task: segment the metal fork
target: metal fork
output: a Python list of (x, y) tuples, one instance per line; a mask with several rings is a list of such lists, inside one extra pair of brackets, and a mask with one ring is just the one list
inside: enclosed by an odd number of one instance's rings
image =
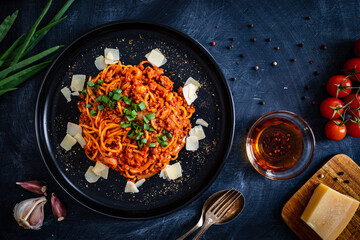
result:
[(210, 226), (214, 224), (226, 214), (227, 212), (240, 197), (242, 195), (237, 191), (235, 191), (232, 189), (228, 191), (212, 205), (209, 209), (205, 214), (205, 217), (204, 222), (201, 228), (194, 238), (193, 239), (193, 240), (197, 240)]

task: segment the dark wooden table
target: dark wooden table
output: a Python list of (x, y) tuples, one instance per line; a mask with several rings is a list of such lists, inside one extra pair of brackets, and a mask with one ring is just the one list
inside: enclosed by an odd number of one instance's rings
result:
[[(226, 225), (211, 227), (202, 239), (292, 239), (296, 237), (283, 222), (280, 215), (282, 207), (295, 191), (332, 156), (337, 153), (345, 153), (360, 164), (360, 140), (348, 137), (340, 142), (332, 142), (326, 139), (323, 129), (326, 120), (321, 117), (319, 111), (319, 102), (326, 97), (324, 84), (331, 75), (339, 74), (345, 61), (352, 57), (352, 45), (360, 35), (360, 4), (356, 1), (270, 1), (266, 0), (252, 1), (226, 1), (210, 0), (178, 1), (144, 0), (140, 1), (90, 0), (77, 0), (68, 11), (68, 18), (49, 33), (36, 48), (34, 53), (60, 43), (66, 45), (82, 34), (97, 26), (114, 20), (139, 19), (168, 25), (186, 33), (204, 45), (215, 58), (225, 75), (232, 91), (236, 108), (236, 129), (233, 147), (222, 171), (210, 188), (195, 201), (182, 209), (165, 217), (144, 221), (124, 221), (102, 216), (83, 207), (64, 193), (51, 177), (42, 161), (36, 145), (34, 129), (34, 114), (36, 97), (44, 72), (29, 80), (16, 91), (6, 94), (0, 98), (0, 164), (1, 168), (0, 227), (0, 238), (7, 239), (174, 239), (184, 233), (197, 222), (202, 205), (207, 197), (219, 190), (232, 187), (242, 191), (247, 200), (246, 208), (236, 220)], [(309, 168), (299, 176), (289, 181), (275, 181), (267, 179), (256, 172), (249, 163), (245, 154), (244, 142), (247, 131), (253, 122), (264, 113), (280, 109), (294, 112), (302, 116), (313, 128), (317, 142), (316, 154)], [(68, 206), (68, 217), (62, 222), (55, 222), (51, 212), (50, 204), (46, 205), (44, 227), (38, 231), (22, 230), (12, 217), (12, 209), (16, 203), (33, 195), (16, 186), (15, 181), (42, 179), (48, 182), (50, 192), (55, 190)], [(15, 1), (1, 1), (0, 20), (18, 8), (21, 12), (14, 27), (0, 47), (2, 51), (21, 34), (27, 32), (42, 10), (45, 1), (21, 0)], [(55, 14), (66, 0), (53, 2), (46, 20)], [(328, 47), (325, 51), (320, 47), (324, 44)], [(258, 71), (253, 70), (253, 66), (260, 66)], [(216, 46), (209, 46), (212, 41), (216, 42)], [(309, 90), (304, 89), (306, 85), (310, 86)], [(305, 43), (299, 48), (298, 43)], [(270, 43), (265, 40), (271, 38)], [(277, 66), (271, 64), (275, 61)]]

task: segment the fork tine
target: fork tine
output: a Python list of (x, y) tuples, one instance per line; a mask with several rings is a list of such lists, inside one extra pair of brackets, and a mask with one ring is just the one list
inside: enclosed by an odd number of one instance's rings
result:
[(231, 199), (233, 194), (235, 193), (236, 195), (236, 190), (235, 192), (232, 188), (231, 191), (226, 197), (227, 198), (225, 198), (215, 206), (213, 207), (216, 207), (212, 210), (215, 215), (219, 210), (220, 209), (230, 200), (228, 199)]
[(211, 207), (210, 207), (208, 211), (213, 211), (214, 208), (218, 206), (221, 201), (222, 203), (222, 200), (228, 196), (233, 190), (234, 189), (230, 189), (224, 193), (219, 199), (215, 201)]
[(219, 219), (222, 218), (233, 205), (241, 196), (241, 195), (242, 194), (238, 193), (234, 196), (237, 196), (230, 201), (232, 202), (229, 202), (228, 206), (224, 209), (222, 208), (218, 214), (217, 215), (217, 216)]

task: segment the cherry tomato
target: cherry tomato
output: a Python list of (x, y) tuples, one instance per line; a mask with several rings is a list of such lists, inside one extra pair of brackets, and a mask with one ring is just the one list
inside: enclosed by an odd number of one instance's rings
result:
[[(353, 76), (349, 76), (350, 79), (354, 81), (360, 81), (360, 74), (356, 74), (355, 74), (352, 72), (360, 72), (360, 58), (355, 58), (348, 60), (344, 65), (344, 67), (343, 67), (345, 75), (349, 75), (349, 74), (353, 73)], [(356, 77), (354, 76), (356, 75)]]
[(360, 111), (359, 112), (360, 98), (360, 94), (357, 95), (355, 99), (355, 95), (357, 94), (353, 93), (346, 97), (344, 101), (345, 105), (351, 102), (350, 107), (350, 109), (345, 113), (351, 114), (351, 115), (359, 117)]
[(344, 111), (343, 107), (344, 107), (343, 103), (340, 99), (336, 98), (327, 98), (321, 103), (320, 107), (320, 111), (323, 117), (327, 118), (328, 119), (335, 119), (339, 118)]
[(346, 124), (347, 131), (349, 136), (358, 138), (359, 136), (360, 138), (360, 119), (352, 117)]
[(331, 96), (341, 98), (345, 97), (349, 95), (351, 91), (352, 84), (350, 80), (350, 79), (343, 75), (335, 75), (328, 80), (326, 87), (327, 91)]
[(341, 125), (341, 121), (339, 120), (333, 120), (328, 122), (327, 122), (325, 126), (325, 134), (327, 137), (329, 139), (333, 141), (339, 141), (343, 139), (346, 135), (347, 131), (345, 123)]
[(356, 56), (360, 57), (360, 39), (359, 39), (355, 42), (354, 47), (354, 52)]

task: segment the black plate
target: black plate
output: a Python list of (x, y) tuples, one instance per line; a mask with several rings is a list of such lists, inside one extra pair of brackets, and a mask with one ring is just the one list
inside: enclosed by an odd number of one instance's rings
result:
[[(127, 219), (142, 219), (161, 216), (176, 210), (191, 202), (210, 186), (220, 171), (231, 147), (234, 131), (234, 108), (231, 93), (222, 72), (211, 56), (200, 44), (184, 34), (168, 27), (144, 22), (113, 22), (97, 28), (83, 35), (67, 47), (54, 62), (48, 71), (44, 79), (38, 96), (35, 117), (35, 123), (37, 143), (44, 161), (51, 174), (63, 189), (77, 201), (95, 211), (111, 216)], [(209, 127), (204, 129), (207, 138), (201, 141), (199, 150), (195, 152), (187, 152), (184, 148), (176, 161), (180, 161), (183, 169), (183, 177), (174, 181), (167, 181), (156, 176), (148, 179), (140, 189), (140, 193), (134, 194), (123, 193), (126, 179), (112, 169), (107, 180), (101, 179), (96, 183), (90, 184), (85, 180), (84, 175), (88, 167), (95, 164), (88, 159), (79, 145), (75, 145), (67, 154), (59, 145), (66, 133), (66, 126), (69, 121), (78, 123), (79, 112), (76, 104), (79, 98), (72, 96), (72, 100), (69, 104), (59, 90), (65, 86), (70, 87), (72, 74), (85, 74), (89, 76), (95, 76), (99, 73), (94, 64), (96, 56), (103, 55), (104, 47), (119, 48), (122, 63), (134, 65), (145, 59), (145, 54), (158, 47), (169, 60), (163, 67), (166, 74), (174, 83), (174, 90), (183, 85), (190, 76), (198, 80), (202, 84), (198, 98), (194, 103), (196, 112), (191, 119), (193, 126), (197, 118), (203, 118), (209, 123)]]

